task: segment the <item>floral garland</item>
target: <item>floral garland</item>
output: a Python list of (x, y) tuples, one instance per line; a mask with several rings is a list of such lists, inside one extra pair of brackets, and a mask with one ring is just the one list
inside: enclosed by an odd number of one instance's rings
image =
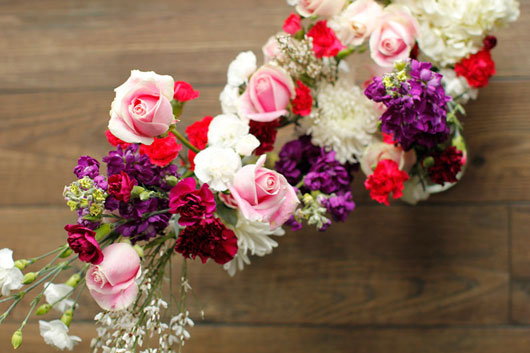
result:
[[(264, 64), (259, 67), (253, 52), (241, 52), (228, 68), (227, 84), (219, 96), (223, 114), (197, 121), (180, 132), (179, 118), (186, 102), (200, 97), (190, 84), (168, 76), (133, 70), (129, 79), (115, 90), (106, 137), (114, 148), (102, 160), (108, 172), (102, 175), (99, 160), (82, 155), (73, 171), (77, 179), (64, 189), (65, 202), (77, 215), (76, 223), (66, 225), (67, 243), (39, 257), (14, 261), (11, 249), (0, 249), (0, 302), (12, 302), (0, 319), (1, 324), (26, 294), (43, 285), (31, 303), (29, 312), (11, 339), (14, 349), (23, 344), (22, 331), (32, 314), (45, 315), (53, 309), (61, 314), (60, 320), (38, 322), (45, 342), (61, 349), (72, 349), (81, 338), (69, 335), (69, 327), (84, 287), (103, 310), (95, 316), (99, 336), (92, 341), (93, 352), (180, 352), (194, 323), (187, 308), (187, 298), (191, 290), (187, 275), (187, 259), (213, 260), (233, 275), (250, 263), (250, 255), (265, 256), (279, 245), (273, 236), (283, 236), (283, 225), (298, 230), (306, 223), (324, 231), (334, 222), (343, 222), (355, 207), (350, 185), (359, 167), (366, 176), (365, 187), (375, 201), (389, 206), (390, 197), (414, 204), (457, 183), (466, 167), (467, 153), (459, 118), (465, 114), (462, 104), (477, 97), (477, 89), (486, 86), (496, 69), (490, 53), (497, 43), (491, 32), (519, 17), (517, 0), (466, 1), (398, 0), (379, 2), (372, 0), (288, 0), (296, 11), (285, 20), (283, 31), (270, 38), (263, 48)], [(360, 88), (346, 78), (348, 56), (368, 50), (379, 71)], [(274, 153), (277, 130), (292, 125), (297, 136)], [(172, 260), (175, 254), (182, 255), (180, 277), (172, 274)], [(46, 258), (52, 259), (38, 270), (22, 273), (31, 265)], [(64, 283), (53, 283), (62, 272), (75, 270)], [(77, 259), (83, 263), (80, 269), (72, 265)], [(147, 346), (146, 337), (158, 337)]]

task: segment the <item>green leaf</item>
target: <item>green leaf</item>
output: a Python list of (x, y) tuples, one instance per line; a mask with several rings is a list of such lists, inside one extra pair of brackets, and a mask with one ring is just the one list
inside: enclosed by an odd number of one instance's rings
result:
[(217, 207), (216, 211), (218, 215), (223, 221), (226, 224), (231, 225), (235, 227), (237, 223), (238, 218), (237, 215), (236, 210), (228, 207), (223, 203), (221, 201), (217, 201)]

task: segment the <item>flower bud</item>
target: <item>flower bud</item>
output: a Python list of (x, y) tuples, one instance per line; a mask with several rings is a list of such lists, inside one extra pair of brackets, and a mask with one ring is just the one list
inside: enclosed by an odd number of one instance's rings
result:
[(135, 186), (134, 186), (131, 192), (131, 197), (134, 198), (138, 198), (141, 193), (145, 191), (146, 190), (142, 187), (137, 185)]
[(63, 250), (61, 254), (60, 253), (60, 258), (68, 258), (73, 252), (70, 248), (66, 248), (68, 249)]
[(11, 341), (13, 348), (16, 349), (20, 347), (22, 343), (23, 338), (22, 336), (22, 332), (19, 328), (19, 330), (15, 331), (12, 336)]
[(61, 321), (67, 326), (69, 326), (72, 320), (73, 316), (73, 309), (69, 309), (65, 311), (61, 318)]
[(81, 279), (81, 276), (77, 273), (75, 274), (73, 274), (65, 283), (65, 284), (74, 288), (76, 287)]
[(149, 199), (150, 197), (150, 193), (147, 191), (143, 191), (145, 192), (140, 193), (139, 197), (141, 201), (145, 201)]
[(20, 259), (20, 260), (15, 261), (14, 265), (21, 270), (24, 270), (30, 263), (29, 261), (24, 259)]
[(133, 247), (136, 252), (140, 258), (143, 258), (144, 253), (143, 249), (144, 248), (138, 245), (134, 245)]
[(424, 169), (428, 169), (434, 165), (435, 163), (434, 158), (432, 156), (428, 156), (430, 157), (425, 158), (422, 163)]
[(165, 178), (166, 183), (170, 186), (172, 187), (176, 185), (178, 182), (178, 178), (172, 175), (167, 175)]
[(37, 277), (37, 273), (33, 272), (28, 272), (30, 273), (26, 273), (23, 278), (22, 283), (26, 285), (32, 283)]
[(36, 311), (36, 315), (43, 315), (47, 314), (50, 310), (51, 309), (51, 305), (49, 304), (44, 304), (40, 306), (39, 306)]

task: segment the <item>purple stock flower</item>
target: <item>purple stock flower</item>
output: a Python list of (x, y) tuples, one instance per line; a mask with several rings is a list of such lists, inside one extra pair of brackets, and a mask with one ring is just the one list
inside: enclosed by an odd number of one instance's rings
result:
[(118, 174), (122, 171), (126, 172), (130, 177), (136, 179), (140, 185), (159, 187), (167, 191), (171, 188), (165, 181), (165, 177), (168, 175), (178, 176), (178, 166), (171, 164), (165, 167), (160, 167), (151, 163), (148, 156), (140, 154), (138, 145), (133, 144), (123, 148), (119, 145), (115, 151), (110, 151), (108, 155), (102, 159), (107, 165), (108, 177)]
[(294, 216), (291, 216), (285, 223), (284, 225), (286, 226), (290, 226), (292, 231), (297, 231), (301, 229), (302, 229), (303, 224), (302, 223), (297, 221)]
[(346, 167), (338, 162), (335, 158), (335, 151), (326, 152), (322, 151), (322, 155), (317, 159), (306, 176), (304, 180), (305, 185), (311, 190), (318, 190), (326, 194), (329, 194), (343, 190), (349, 190), (352, 179)]
[(446, 103), (452, 99), (446, 95), (441, 82), (442, 75), (431, 70), (431, 63), (412, 60), (408, 65), (410, 77), (401, 82), (395, 73), (387, 76), (394, 79), (391, 85), (385, 87), (385, 80), (379, 77), (375, 79), (365, 90), (365, 95), (376, 102), (381, 102), (388, 108), (380, 118), (382, 132), (392, 134), (395, 140), (399, 142), (405, 150), (410, 150), (415, 143), (428, 148), (432, 148), (446, 140), (449, 133), (446, 116)]
[(95, 179), (99, 174), (99, 169), (100, 163), (95, 159), (89, 156), (81, 156), (78, 160), (78, 165), (74, 168), (73, 173), (80, 179), (88, 175), (91, 179)]
[(346, 192), (331, 196), (322, 200), (321, 203), (327, 210), (332, 216), (334, 220), (340, 222), (344, 222), (350, 212), (354, 210), (355, 206), (352, 196), (351, 191)]
[(128, 203), (124, 202), (119, 202), (119, 212), (121, 217), (127, 219), (127, 223), (122, 225), (117, 228), (117, 231), (125, 237), (129, 237), (132, 243), (142, 240), (148, 240), (163, 232), (168, 225), (170, 217), (170, 213), (152, 215), (148, 217), (144, 217), (148, 213), (152, 213), (158, 210), (164, 209), (168, 207), (168, 201), (162, 199), (153, 198), (143, 201), (136, 199)]

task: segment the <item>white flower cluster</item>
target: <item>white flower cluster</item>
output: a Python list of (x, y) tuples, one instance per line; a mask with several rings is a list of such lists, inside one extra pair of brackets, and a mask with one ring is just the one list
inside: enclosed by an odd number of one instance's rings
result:
[(271, 231), (269, 223), (255, 221), (251, 221), (246, 218), (238, 211), (238, 220), (236, 225), (233, 229), (238, 239), (238, 251), (233, 259), (224, 265), (224, 269), (228, 272), (230, 276), (234, 276), (237, 270), (242, 271), (245, 265), (249, 265), (250, 263), (249, 255), (264, 256), (271, 253), (274, 248), (278, 246), (277, 242), (271, 238), (272, 235), (281, 236), (285, 234), (284, 230), (280, 227)]
[(242, 52), (230, 63), (227, 73), (227, 84), (219, 96), (223, 113), (237, 113), (238, 109), (239, 89), (242, 84), (248, 83), (248, 80), (252, 73), (256, 72), (257, 66), (257, 59), (252, 51), (245, 51), (247, 52)]
[(1, 295), (6, 296), (10, 295), (11, 291), (19, 289), (22, 287), (23, 274), (19, 268), (15, 267), (15, 264), (13, 260), (13, 250), (6, 248), (0, 250), (0, 289)]
[(446, 94), (450, 95), (456, 103), (465, 104), (471, 99), (476, 99), (478, 95), (478, 89), (472, 88), (464, 77), (458, 77), (453, 69), (443, 69), (439, 71), (443, 75), (442, 82), (444, 86)]
[[(126, 353), (137, 350), (141, 353), (175, 353), (174, 345), (182, 345), (191, 337), (186, 327), (193, 327), (194, 323), (187, 310), (171, 317), (168, 323), (164, 322), (163, 318), (167, 312), (168, 305), (166, 301), (158, 297), (153, 299), (143, 309), (142, 314), (135, 314), (128, 310), (100, 312), (94, 317), (98, 325), (97, 330), (98, 337), (92, 340), (91, 347), (93, 352), (114, 353)], [(142, 296), (147, 297), (153, 290), (148, 269), (142, 275), (140, 289)], [(158, 337), (158, 347), (153, 347), (142, 349), (145, 337)], [(183, 281), (182, 287), (188, 286), (187, 281)], [(151, 340), (149, 345), (155, 344)]]
[(312, 135), (312, 142), (318, 146), (330, 148), (336, 152), (336, 158), (340, 163), (353, 162), (359, 161), (366, 146), (374, 142), (377, 129), (379, 115), (373, 102), (366, 98), (359, 87), (351, 84), (341, 77), (335, 84), (325, 84), (317, 91), (318, 109), (314, 109), (309, 117), (302, 124), (303, 132)]
[(482, 48), (484, 38), (487, 34), (508, 23), (516, 20), (519, 15), (519, 4), (517, 0), (401, 0), (394, 0), (393, 4), (400, 4), (408, 7), (419, 22), (421, 35), (418, 40), (421, 50), (435, 62), (444, 66), (454, 64), (470, 54), (475, 53)]

